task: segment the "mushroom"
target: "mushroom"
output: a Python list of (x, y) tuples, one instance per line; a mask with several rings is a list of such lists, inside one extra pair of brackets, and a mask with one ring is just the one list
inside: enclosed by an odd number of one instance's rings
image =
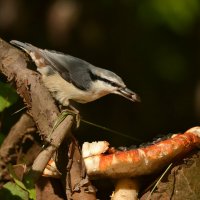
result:
[(133, 199), (137, 199), (137, 195), (139, 187), (137, 181), (137, 177), (145, 175), (152, 174), (158, 172), (166, 166), (172, 162), (178, 157), (183, 156), (190, 151), (200, 145), (200, 127), (195, 127), (188, 130), (183, 134), (179, 134), (173, 135), (169, 139), (161, 141), (149, 146), (127, 151), (116, 151), (109, 154), (109, 146), (108, 142), (104, 141), (89, 143), (88, 142), (84, 143), (82, 149), (82, 153), (88, 175), (92, 179), (104, 178), (108, 178), (117, 179), (117, 182), (115, 191), (111, 198), (114, 200), (120, 199), (121, 200)]

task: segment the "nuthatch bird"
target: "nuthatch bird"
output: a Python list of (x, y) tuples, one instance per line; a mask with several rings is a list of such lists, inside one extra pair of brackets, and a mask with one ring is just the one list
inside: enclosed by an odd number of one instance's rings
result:
[(49, 50), (43, 49), (38, 48), (30, 44), (21, 42), (20, 41), (12, 40), (11, 43), (27, 52), (35, 63), (38, 71), (42, 74), (42, 78), (45, 85), (52, 94), (54, 98), (64, 106), (69, 106), (69, 100), (73, 100), (80, 103), (85, 103), (93, 101), (101, 97), (111, 93), (120, 95), (134, 102), (139, 100), (138, 95), (132, 91), (128, 89), (120, 77), (114, 73), (108, 70), (93, 66), (93, 65), (85, 61), (75, 57), (58, 52)]

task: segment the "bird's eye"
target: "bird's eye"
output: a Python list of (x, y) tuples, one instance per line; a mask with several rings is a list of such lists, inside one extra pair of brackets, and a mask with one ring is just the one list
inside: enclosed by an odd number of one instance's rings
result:
[(120, 85), (116, 83), (111, 81), (110, 84), (114, 87), (120, 87)]
[(117, 84), (115, 82), (111, 82), (111, 85), (115, 87), (117, 87)]

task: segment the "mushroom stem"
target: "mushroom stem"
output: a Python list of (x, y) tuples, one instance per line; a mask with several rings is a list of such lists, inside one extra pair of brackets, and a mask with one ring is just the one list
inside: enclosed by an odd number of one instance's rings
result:
[(138, 198), (139, 185), (137, 180), (135, 179), (127, 178), (123, 178), (125, 179), (119, 179), (116, 184), (115, 189), (111, 197), (111, 200), (137, 200)]

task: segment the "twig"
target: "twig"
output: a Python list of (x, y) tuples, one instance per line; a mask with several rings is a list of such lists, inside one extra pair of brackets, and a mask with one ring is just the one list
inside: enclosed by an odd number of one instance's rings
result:
[(147, 198), (146, 199), (146, 200), (150, 200), (152, 194), (155, 190), (158, 185), (165, 175), (169, 170), (171, 167), (173, 163), (170, 163), (169, 165), (160, 177), (157, 181), (156, 183), (150, 192)]
[(63, 122), (59, 124), (59, 125), (52, 134), (50, 144), (49, 142), (49, 146), (48, 146), (38, 155), (33, 164), (32, 167), (27, 176), (32, 177), (33, 182), (36, 182), (41, 175), (45, 168), (48, 162), (60, 145), (64, 138), (70, 135), (70, 132), (73, 121), (73, 116), (69, 115), (63, 120)]

